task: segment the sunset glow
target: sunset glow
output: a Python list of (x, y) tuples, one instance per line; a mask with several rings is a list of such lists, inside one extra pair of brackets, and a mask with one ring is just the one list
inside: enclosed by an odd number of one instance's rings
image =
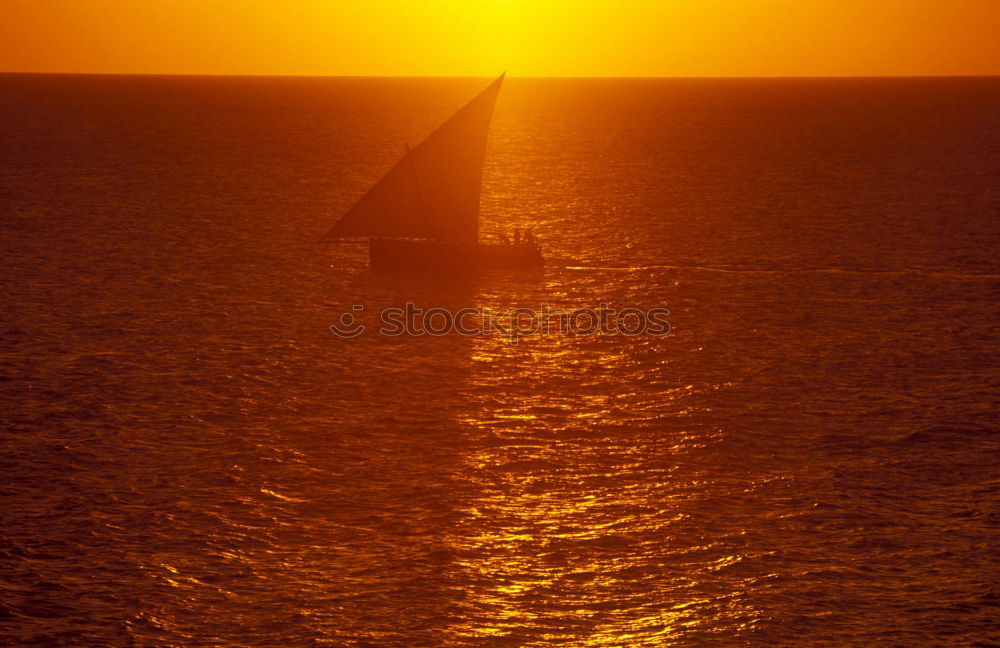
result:
[(1000, 492), (1000, 0), (0, 0), (0, 472), (0, 646), (214, 648), (261, 646), (364, 648), (688, 648), (997, 647)]
[(1000, 11), (991, 0), (851, 0), (803, 2), (796, 0), (627, 0), (620, 2), (589, 0), (378, 0), (355, 2), (230, 0), (138, 2), (130, 0), (5, 0), (0, 7), (0, 72), (42, 72), (319, 75), (494, 75), (506, 69), (513, 76), (800, 76), (823, 75), (990, 75), (1000, 73)]

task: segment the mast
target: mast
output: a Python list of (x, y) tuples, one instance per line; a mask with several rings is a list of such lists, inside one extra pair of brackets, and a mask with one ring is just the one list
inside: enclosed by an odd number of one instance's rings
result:
[[(426, 220), (427, 214), (419, 184), (419, 179), (412, 164), (410, 164), (409, 167), (413, 176), (413, 181), (415, 186), (421, 214)], [(410, 148), (408, 142), (405, 143), (406, 152), (404, 156), (404, 160), (409, 158)]]

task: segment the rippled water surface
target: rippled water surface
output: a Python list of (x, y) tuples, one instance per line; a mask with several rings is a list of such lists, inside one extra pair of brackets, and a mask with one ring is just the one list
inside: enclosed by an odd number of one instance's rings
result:
[[(1000, 88), (999, 80), (507, 80), (497, 106), (484, 180), (483, 234), (532, 225), (549, 261), (541, 276), (389, 277), (368, 273), (363, 248), (314, 242), (399, 156), (483, 86), (484, 80), (1, 76), (0, 81), (0, 263), (3, 267), (0, 396), (0, 644), (48, 646), (983, 646), (1000, 645), (998, 399)], [(336, 337), (326, 328), (357, 303), (362, 321), (375, 325), (380, 308), (406, 303), (454, 308), (665, 306), (674, 331), (666, 337), (531, 336), (514, 345), (499, 337)]]

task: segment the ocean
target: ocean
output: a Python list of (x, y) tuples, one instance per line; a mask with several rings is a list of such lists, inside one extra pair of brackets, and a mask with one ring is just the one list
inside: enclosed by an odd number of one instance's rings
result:
[[(387, 275), (368, 271), (364, 245), (320, 245), (317, 240), (401, 155), (489, 83), (476, 79), (0, 75), (0, 313), (0, 644), (13, 646), (300, 647), (1000, 646), (1000, 335), (1000, 78), (800, 79), (507, 79), (496, 107), (484, 173), (481, 230), (485, 239), (531, 227), (547, 259), (544, 272), (441, 277)], [(670, 334), (382, 335), (378, 314), (409, 303), (424, 309), (668, 309)], [(329, 329), (348, 315), (367, 329), (350, 339)]]

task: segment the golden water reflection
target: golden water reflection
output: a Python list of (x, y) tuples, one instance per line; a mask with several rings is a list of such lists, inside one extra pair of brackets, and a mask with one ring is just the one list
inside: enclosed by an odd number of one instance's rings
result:
[[(676, 469), (688, 453), (705, 445), (703, 435), (685, 432), (683, 425), (657, 426), (668, 413), (682, 423), (694, 385), (681, 385), (634, 388), (620, 383), (614, 369), (634, 360), (637, 351), (626, 343), (549, 339), (528, 342), (517, 348), (492, 340), (479, 340), (472, 359), (481, 367), (472, 390), (475, 406), (463, 422), (480, 441), (463, 458), (469, 476), (479, 482), (478, 497), (466, 507), (464, 519), (451, 538), (458, 568), (467, 574), (465, 606), (474, 611), (450, 630), (459, 639), (491, 638), (505, 645), (542, 645), (643, 646), (662, 645), (680, 636), (686, 626), (700, 622), (696, 613), (709, 599), (698, 595), (691, 573), (678, 573), (665, 566), (674, 542), (671, 526), (686, 519), (685, 503), (694, 484), (677, 484)], [(647, 368), (655, 375), (658, 363)]]

